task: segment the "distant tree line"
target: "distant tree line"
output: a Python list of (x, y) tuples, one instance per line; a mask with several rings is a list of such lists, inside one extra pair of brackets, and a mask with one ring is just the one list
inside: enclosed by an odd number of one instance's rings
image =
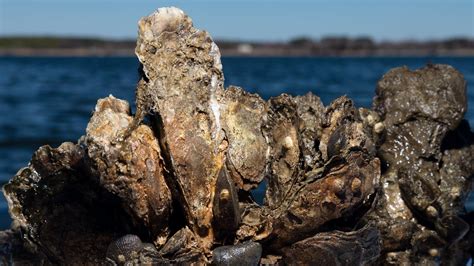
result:
[(135, 47), (136, 41), (134, 40), (110, 40), (95, 38), (87, 38), (65, 37), (0, 37), (0, 48), (25, 48), (42, 49), (46, 48), (55, 49), (86, 48), (91, 48), (95, 47), (100, 48), (126, 48)]
[[(444, 55), (448, 54), (457, 55), (474, 55), (474, 38), (464, 38), (464, 37), (441, 40), (419, 41), (415, 40), (393, 41), (383, 41), (377, 42), (369, 37), (357, 37), (334, 36), (330, 37), (325, 37), (318, 40), (306, 37), (300, 37), (292, 39), (285, 43), (257, 42), (247, 42), (246, 44), (252, 45), (255, 54), (268, 53), (276, 52), (281, 54), (300, 55), (439, 55)], [(218, 43), (221, 48), (230, 51), (234, 50), (238, 52), (238, 47), (243, 43), (238, 41), (222, 41)]]
[[(443, 40), (421, 41), (412, 40), (400, 41), (385, 41), (377, 42), (369, 37), (351, 37), (339, 36), (325, 37), (318, 40), (303, 36), (303, 37), (294, 38), (287, 42), (252, 42), (221, 40), (216, 41), (224, 55), (237, 55), (241, 54), (260, 55), (373, 55), (434, 54), (461, 54), (474, 55), (474, 38), (466, 38), (462, 37)], [(33, 51), (45, 49), (78, 49), (100, 51), (104, 51), (105, 54), (113, 54), (115, 50), (128, 51), (132, 54), (136, 44), (136, 40), (114, 40), (95, 38), (59, 37), (41, 37), (5, 36), (0, 38), (0, 51), (9, 51), (17, 49), (29, 49)], [(244, 45), (246, 49), (241, 49)]]

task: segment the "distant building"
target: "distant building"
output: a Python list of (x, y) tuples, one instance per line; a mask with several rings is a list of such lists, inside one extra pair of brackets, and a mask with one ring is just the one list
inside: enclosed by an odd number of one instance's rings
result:
[(252, 54), (253, 52), (253, 46), (249, 44), (239, 44), (237, 48), (238, 53), (243, 54)]

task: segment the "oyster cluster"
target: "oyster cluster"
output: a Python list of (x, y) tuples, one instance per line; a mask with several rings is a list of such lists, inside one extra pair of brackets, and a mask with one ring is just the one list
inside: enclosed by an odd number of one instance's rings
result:
[[(0, 238), (9, 248), (0, 254), (7, 262), (135, 265), (182, 264), (248, 265), (267, 264), (312, 264), (349, 265), (465, 263), (472, 255), (474, 242), (473, 215), (465, 212), (464, 203), (470, 190), (474, 173), (474, 135), (463, 117), (466, 110), (466, 84), (461, 74), (449, 65), (429, 65), (416, 71), (400, 68), (391, 70), (378, 82), (373, 109), (356, 108), (352, 100), (344, 96), (325, 106), (313, 93), (295, 97), (285, 94), (266, 100), (235, 86), (225, 88), (219, 50), (207, 32), (194, 28), (191, 19), (178, 8), (161, 8), (140, 20), (136, 53), (141, 64), (136, 94), (137, 113), (132, 116), (128, 102), (110, 96), (99, 100), (84, 135), (77, 143), (64, 143), (56, 149), (45, 145), (35, 152), (29, 165), (18, 172), (4, 189), (14, 223)], [(266, 181), (264, 204), (258, 204), (251, 192)]]

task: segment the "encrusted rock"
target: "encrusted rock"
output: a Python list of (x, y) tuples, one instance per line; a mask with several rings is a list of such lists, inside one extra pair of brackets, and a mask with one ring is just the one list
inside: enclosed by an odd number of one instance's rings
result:
[(378, 82), (376, 92), (377, 96), (374, 100), (374, 104), (376, 108), (383, 116), (386, 123), (390, 125), (402, 124), (415, 118), (426, 118), (437, 121), (446, 125), (451, 129), (455, 129), (463, 117), (467, 109), (466, 86), (466, 82), (460, 72), (448, 65), (433, 65), (431, 64), (423, 68), (413, 71), (405, 67), (394, 68), (384, 75), (382, 79)]
[(375, 200), (377, 204), (372, 207), (363, 218), (374, 222), (380, 231), (382, 236), (382, 250), (386, 252), (389, 251), (402, 250), (409, 247), (412, 235), (417, 228), (417, 224), (414, 219), (412, 211), (408, 207), (402, 198), (398, 184), (396, 174), (392, 172), (388, 172), (383, 175), (380, 190)]
[[(387, 169), (382, 177), (384, 201), (373, 209), (378, 210), (376, 215), (369, 214), (382, 231), (385, 252), (399, 250), (410, 250), (409, 260), (413, 263), (428, 262), (433, 254), (445, 261), (451, 246), (462, 240), (468, 231), (469, 226), (460, 216), (464, 211), (464, 202), (469, 191), (474, 173), (472, 166), (474, 142), (467, 123), (461, 121), (466, 109), (466, 82), (460, 73), (450, 66), (444, 65), (430, 65), (412, 72), (405, 67), (390, 70), (378, 83), (374, 103), (374, 109), (380, 115), (385, 131), (381, 146), (378, 152)], [(400, 234), (398, 228), (402, 228), (415, 234)], [(422, 241), (427, 246), (423, 249), (418, 248)], [(419, 220), (423, 225), (418, 225), (413, 218)], [(387, 261), (392, 259), (387, 255)]]

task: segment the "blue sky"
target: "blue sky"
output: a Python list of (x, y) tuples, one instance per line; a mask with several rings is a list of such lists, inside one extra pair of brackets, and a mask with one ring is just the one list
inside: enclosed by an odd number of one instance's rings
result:
[(135, 38), (137, 21), (140, 17), (148, 14), (158, 7), (174, 5), (181, 8), (191, 16), (196, 26), (208, 30), (215, 39), (265, 40), (282, 41), (301, 36), (308, 36), (314, 38), (330, 35), (371, 36), (378, 40), (417, 39), (421, 40), (463, 36), (474, 37), (474, 0), (305, 0), (253, 0), (189, 0), (185, 1), (123, 0), (0, 0), (0, 35), (12, 35), (35, 34), (106, 37), (111, 38)]

